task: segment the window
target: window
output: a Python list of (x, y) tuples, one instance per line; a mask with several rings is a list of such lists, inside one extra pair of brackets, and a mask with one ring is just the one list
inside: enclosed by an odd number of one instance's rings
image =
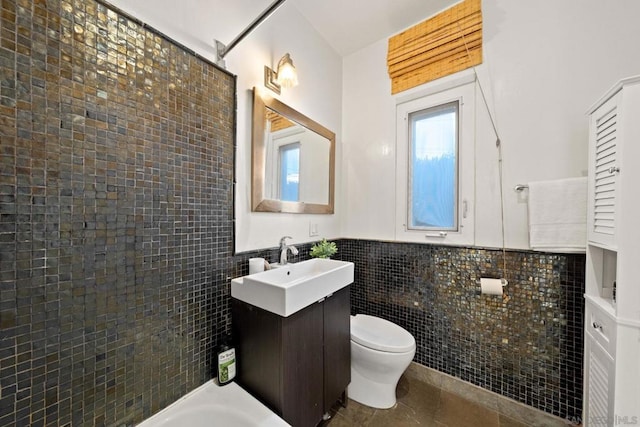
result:
[(458, 224), (456, 212), (458, 140), (458, 121), (459, 101), (449, 103), (410, 113), (408, 118), (410, 151), (409, 162), (409, 208), (408, 229), (443, 230), (458, 230)]
[(396, 211), (397, 215), (396, 236), (398, 240), (452, 244), (473, 244), (474, 237), (472, 208), (474, 188), (474, 79), (468, 78), (461, 83), (431, 91), (425, 95), (397, 103), (397, 190), (398, 198)]
[(299, 187), (300, 165), (300, 143), (295, 143), (282, 146), (279, 148), (280, 166), (280, 200), (285, 201), (299, 201)]

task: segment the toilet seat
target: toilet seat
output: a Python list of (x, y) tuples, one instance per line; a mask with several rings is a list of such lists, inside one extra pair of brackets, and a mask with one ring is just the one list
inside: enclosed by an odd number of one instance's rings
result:
[(351, 339), (355, 342), (365, 347), (375, 350), (393, 353), (404, 353), (415, 349), (415, 340), (413, 336), (403, 328), (391, 322), (384, 319), (368, 315), (359, 314), (355, 316), (351, 316)]

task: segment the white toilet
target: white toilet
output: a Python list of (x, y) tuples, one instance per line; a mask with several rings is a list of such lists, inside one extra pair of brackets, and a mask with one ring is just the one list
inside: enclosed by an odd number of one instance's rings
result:
[(415, 339), (410, 333), (401, 327), (391, 322), (381, 318), (362, 314), (351, 316), (351, 382), (348, 388), (348, 397), (369, 407), (384, 409), (393, 407), (396, 402), (396, 386), (401, 376), (414, 358), (416, 347)]

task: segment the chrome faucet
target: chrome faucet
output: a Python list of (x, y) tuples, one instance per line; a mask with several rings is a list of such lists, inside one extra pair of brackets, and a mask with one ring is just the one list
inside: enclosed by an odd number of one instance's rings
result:
[(291, 245), (287, 245), (286, 240), (286, 239), (290, 239), (293, 237), (287, 236), (280, 238), (280, 265), (284, 265), (288, 263), (287, 256), (289, 249), (293, 255), (297, 255), (298, 254), (298, 250), (295, 246)]

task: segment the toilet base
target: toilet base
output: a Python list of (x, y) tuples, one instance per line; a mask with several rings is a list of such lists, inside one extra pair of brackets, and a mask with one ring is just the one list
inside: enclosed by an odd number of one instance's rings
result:
[(351, 383), (348, 387), (348, 395), (350, 399), (369, 407), (381, 409), (389, 409), (396, 405), (396, 390), (397, 382), (393, 384), (385, 383), (379, 383), (371, 380), (363, 376), (356, 370), (351, 368)]
[[(351, 382), (348, 388), (349, 397), (357, 402), (373, 408), (386, 409), (393, 407), (396, 403), (396, 388), (400, 378), (413, 359), (416, 349), (415, 339), (404, 329), (386, 320), (365, 315), (359, 315), (352, 318), (351, 363)], [(359, 316), (363, 316), (355, 329), (356, 339), (354, 339), (354, 325), (358, 320)]]

